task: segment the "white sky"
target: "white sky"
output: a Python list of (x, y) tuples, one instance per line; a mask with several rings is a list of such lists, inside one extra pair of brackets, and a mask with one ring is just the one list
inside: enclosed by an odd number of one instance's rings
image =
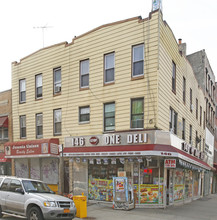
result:
[[(50, 27), (44, 31), (44, 47), (66, 41), (71, 42), (74, 36), (78, 36), (101, 25), (133, 17), (137, 16), (148, 17), (151, 10), (152, 0), (111, 0), (107, 1), (103, 0), (0, 0), (0, 26), (1, 30), (0, 39), (0, 61), (1, 65), (0, 76), (0, 92), (11, 88), (11, 62), (18, 61), (22, 58), (42, 48), (43, 44), (42, 29), (32, 27), (40, 27), (46, 25)], [(205, 49), (212, 68), (215, 74), (217, 74), (217, 60), (216, 56), (217, 50), (217, 0), (163, 0), (163, 17), (167, 22), (171, 28), (176, 38), (182, 38), (183, 42), (187, 42), (187, 55), (200, 50)]]

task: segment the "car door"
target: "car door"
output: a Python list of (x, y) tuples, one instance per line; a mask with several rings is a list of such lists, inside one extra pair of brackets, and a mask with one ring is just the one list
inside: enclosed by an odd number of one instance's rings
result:
[(5, 178), (1, 184), (0, 189), (0, 203), (2, 211), (7, 211), (6, 202), (6, 200), (8, 192), (8, 188), (10, 180), (9, 178)]
[[(24, 215), (24, 208), (25, 194), (21, 192), (24, 192), (23, 189), (22, 185), (20, 181), (20, 180), (15, 179), (11, 179), (10, 183), (9, 184), (9, 188), (8, 193), (6, 199), (6, 205), (8, 212), (14, 213), (22, 215)], [(16, 190), (19, 189), (19, 191)]]

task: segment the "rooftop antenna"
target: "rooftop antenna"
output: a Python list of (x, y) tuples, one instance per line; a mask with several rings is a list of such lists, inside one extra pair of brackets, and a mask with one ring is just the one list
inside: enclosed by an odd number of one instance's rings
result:
[(43, 49), (44, 47), (44, 30), (48, 28), (52, 28), (52, 26), (47, 26), (47, 24), (43, 26), (37, 26), (32, 28), (37, 29), (41, 29), (42, 31), (42, 37), (43, 39), (42, 38), (43, 42)]
[(160, 9), (162, 12), (162, 0), (152, 0), (152, 11), (154, 11)]

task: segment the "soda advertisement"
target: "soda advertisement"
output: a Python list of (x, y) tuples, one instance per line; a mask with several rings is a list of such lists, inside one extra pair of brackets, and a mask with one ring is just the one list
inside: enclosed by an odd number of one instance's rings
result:
[(175, 184), (174, 187), (174, 201), (181, 200), (183, 199), (183, 196), (184, 184)]
[(92, 178), (94, 179), (89, 179), (89, 187), (88, 198), (91, 200), (108, 201), (113, 201), (113, 180), (108, 180), (100, 179)]

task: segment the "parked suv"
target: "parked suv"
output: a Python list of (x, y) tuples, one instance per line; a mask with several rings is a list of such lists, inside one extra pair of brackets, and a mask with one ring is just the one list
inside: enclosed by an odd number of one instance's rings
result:
[(76, 214), (76, 210), (74, 202), (70, 199), (56, 194), (52, 191), (49, 188), (46, 184), (41, 181), (37, 180), (21, 178), (14, 177), (0, 176), (0, 218), (4, 215), (9, 215), (24, 218), (26, 217), (29, 220), (34, 220), (53, 219), (51, 220), (60, 219), (68, 220), (74, 218)]

